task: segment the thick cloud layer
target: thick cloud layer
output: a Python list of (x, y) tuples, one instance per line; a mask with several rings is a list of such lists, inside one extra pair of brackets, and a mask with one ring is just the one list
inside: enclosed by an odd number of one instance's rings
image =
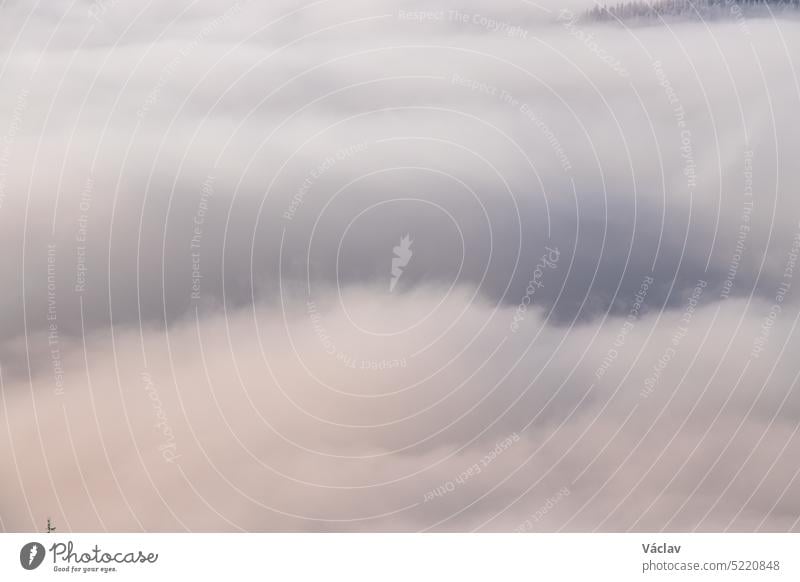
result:
[[(513, 332), (514, 309), (496, 311), (460, 290), (443, 298), (429, 291), (378, 300), (373, 289), (345, 294), (347, 310), (323, 304), (288, 303), (283, 317), (268, 308), (183, 322), (167, 331), (121, 332), (63, 350), (63, 389), (49, 373), (36, 378), (31, 387), (7, 383), (4, 390), (10, 433), (1, 450), (20, 479), (6, 481), (2, 510), (7, 529), (31, 529), (50, 512), (71, 529), (417, 530), (422, 529), (641, 530), (678, 529), (784, 530), (797, 528), (797, 371), (784, 356), (798, 348), (792, 333), (798, 313), (777, 321), (755, 357), (751, 355), (764, 323), (753, 315), (742, 317), (743, 301), (705, 306), (701, 287), (682, 312), (669, 311), (623, 322), (615, 320), (567, 329), (545, 324), (541, 311), (528, 312)], [(379, 342), (354, 328), (360, 322), (380, 322), (384, 334), (414, 328)], [(541, 513), (555, 495), (559, 505)]]
[(72, 530), (462, 530), (798, 529), (796, 366), (792, 360), (800, 208), (796, 196), (800, 88), (795, 67), (799, 23), (791, 18), (663, 23), (633, 28), (575, 19), (587, 5), (457, 2), (443, 4), (363, 2), (189, 3), (144, 7), (111, 1), (90, 3), (8, 4), (0, 9), (0, 267), (6, 279), (0, 302), (0, 362), (3, 402), (0, 461), (9, 477), (0, 493), (0, 526), (8, 530), (37, 529), (48, 514)]

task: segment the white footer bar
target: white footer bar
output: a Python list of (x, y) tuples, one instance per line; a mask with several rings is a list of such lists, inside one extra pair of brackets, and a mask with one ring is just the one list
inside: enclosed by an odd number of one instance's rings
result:
[(1, 534), (0, 539), (0, 580), (118, 580), (240, 580), (384, 582), (547, 580), (552, 581), (614, 580), (728, 581), (733, 580), (774, 581), (800, 581), (800, 534), (312, 534)]

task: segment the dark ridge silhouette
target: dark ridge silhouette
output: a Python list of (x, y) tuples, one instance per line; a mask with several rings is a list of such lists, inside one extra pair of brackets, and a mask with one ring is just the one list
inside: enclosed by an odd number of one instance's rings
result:
[(771, 12), (777, 16), (788, 12), (797, 13), (800, 8), (800, 0), (659, 0), (652, 3), (637, 1), (597, 6), (583, 13), (579, 19), (596, 22), (609, 21), (621, 21), (625, 22), (638, 21), (655, 21), (664, 18), (682, 18), (700, 20), (741, 19), (747, 17), (767, 16)]

